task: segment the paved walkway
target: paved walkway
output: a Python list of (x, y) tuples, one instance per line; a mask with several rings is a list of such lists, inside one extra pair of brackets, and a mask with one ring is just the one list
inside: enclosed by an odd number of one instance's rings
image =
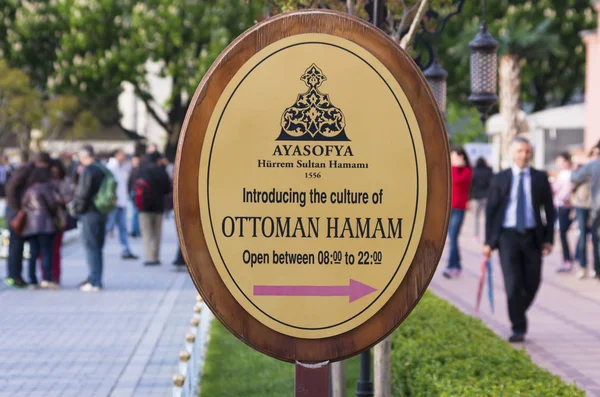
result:
[[(600, 283), (591, 279), (577, 280), (574, 274), (557, 274), (555, 270), (561, 260), (561, 250), (557, 235), (555, 250), (544, 262), (542, 285), (532, 308), (529, 312), (529, 332), (524, 347), (536, 363), (569, 382), (576, 382), (578, 386), (586, 390), (589, 397), (600, 397)], [(447, 249), (444, 254), (430, 288), (438, 295), (446, 299), (468, 314), (473, 314), (480, 264), (482, 259), (481, 250), (482, 245), (473, 239), (473, 219), (469, 214), (465, 220), (460, 241), (464, 274), (459, 279), (445, 280), (441, 274), (447, 263)], [(502, 275), (497, 254), (493, 258), (495, 314), (491, 313), (486, 295), (482, 298), (480, 314), (481, 319), (502, 338), (506, 338), (510, 332)], [(577, 237), (577, 232), (573, 226), (570, 236), (573, 248)]]
[[(164, 223), (161, 253), (162, 266), (147, 268), (142, 265), (142, 261), (122, 261), (117, 237), (107, 240), (105, 251), (104, 290), (97, 294), (83, 294), (75, 287), (87, 274), (83, 251), (77, 239), (63, 248), (63, 291), (42, 291), (12, 290), (0, 285), (0, 397), (19, 397), (24, 396), (54, 397), (59, 396), (138, 397), (167, 396), (171, 394), (172, 377), (177, 371), (179, 351), (183, 348), (197, 294), (187, 272), (173, 272), (171, 263), (176, 255), (177, 243), (174, 223), (172, 219)], [(130, 240), (133, 252), (142, 254), (141, 240)], [(6, 270), (4, 261), (0, 261), (0, 276), (4, 277)]]
[[(0, 397), (42, 396), (47, 397), (63, 396), (136, 397), (168, 396), (171, 390), (171, 377), (177, 371), (178, 353), (183, 346), (196, 294), (187, 272), (173, 272), (170, 264), (175, 255), (177, 246), (174, 222), (170, 220), (165, 223), (161, 258), (164, 266), (146, 269), (140, 261), (121, 261), (118, 238), (108, 239), (105, 251), (105, 290), (98, 294), (82, 294), (75, 287), (86, 275), (86, 267), (80, 242), (76, 240), (63, 248), (63, 291), (42, 291), (12, 290), (0, 285)], [(600, 284), (592, 280), (579, 281), (572, 275), (557, 275), (554, 270), (560, 259), (560, 248), (545, 261), (543, 284), (530, 315), (530, 331), (525, 348), (539, 365), (587, 390), (589, 396), (600, 396)], [(430, 288), (439, 295), (450, 301), (466, 313), (473, 314), (481, 245), (472, 239), (472, 219), (468, 216), (463, 230), (462, 245), (464, 271), (461, 279), (445, 280), (441, 275), (447, 259), (446, 252)], [(481, 319), (502, 338), (507, 336), (509, 329), (503, 284), (497, 257), (494, 257), (494, 286), (496, 313), (491, 313), (485, 297), (482, 302)], [(141, 240), (131, 240), (132, 250), (141, 255)], [(0, 260), (0, 275), (5, 275), (5, 262)]]

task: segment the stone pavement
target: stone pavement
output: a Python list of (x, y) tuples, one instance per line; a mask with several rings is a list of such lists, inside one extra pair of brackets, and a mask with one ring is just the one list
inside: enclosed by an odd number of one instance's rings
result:
[[(52, 396), (145, 397), (170, 395), (173, 375), (178, 369), (178, 352), (182, 349), (195, 301), (196, 292), (187, 272), (173, 272), (170, 264), (175, 257), (177, 244), (173, 219), (165, 221), (161, 254), (162, 266), (145, 268), (141, 261), (122, 261), (117, 237), (107, 240), (105, 251), (105, 290), (97, 294), (85, 294), (78, 291), (75, 285), (85, 278), (87, 272), (82, 249), (77, 239), (63, 248), (63, 291), (11, 290), (0, 284), (0, 397)], [(536, 301), (529, 314), (530, 332), (524, 346), (536, 363), (570, 382), (574, 381), (588, 392), (588, 396), (600, 396), (600, 284), (593, 280), (578, 281), (573, 275), (559, 275), (554, 272), (560, 260), (560, 247), (544, 263), (544, 280)], [(445, 252), (430, 288), (468, 314), (473, 314), (474, 303), (481, 256), (481, 245), (472, 239), (472, 219), (470, 215), (466, 218), (461, 239), (464, 271), (460, 279), (447, 280), (440, 276), (448, 258)], [(502, 279), (497, 256), (494, 256), (494, 288), (496, 312), (492, 315), (485, 295), (482, 301), (481, 319), (502, 338), (509, 334), (509, 325)], [(142, 254), (141, 240), (130, 240), (133, 252)], [(0, 276), (5, 274), (5, 262), (0, 260)], [(577, 239), (573, 230), (571, 240)]]
[[(174, 222), (172, 218), (164, 223), (161, 253), (162, 266), (144, 267), (141, 261), (121, 261), (118, 237), (108, 238), (105, 248), (104, 290), (96, 294), (84, 294), (77, 289), (77, 284), (87, 276), (87, 269), (81, 244), (78, 239), (63, 247), (63, 289), (59, 291), (36, 291), (7, 289), (3, 283), (0, 287), (0, 397), (40, 396), (47, 397), (63, 396), (134, 397), (168, 396), (171, 392), (172, 377), (178, 370), (178, 352), (183, 349), (197, 293), (187, 272), (174, 272), (171, 263), (176, 256), (177, 244)], [(143, 251), (140, 239), (130, 239), (132, 251), (141, 256)], [(4, 277), (6, 270), (5, 262), (0, 260), (0, 276)]]
[[(577, 280), (574, 274), (557, 274), (555, 270), (562, 259), (561, 249), (557, 233), (555, 249), (552, 254), (543, 261), (543, 280), (535, 302), (528, 315), (529, 323), (529, 331), (524, 347), (536, 363), (569, 382), (576, 382), (578, 386), (586, 390), (588, 396), (600, 397), (600, 283), (591, 279)], [(482, 244), (473, 239), (473, 219), (470, 212), (465, 220), (460, 240), (463, 270), (462, 277), (446, 281), (441, 274), (447, 263), (448, 250), (445, 251), (430, 287), (437, 295), (449, 301), (466, 313), (473, 315), (476, 291), (482, 258), (481, 251)], [(502, 275), (498, 257), (496, 252), (492, 260), (494, 281), (495, 313), (491, 313), (485, 288), (480, 308), (480, 318), (502, 338), (506, 338), (510, 332)], [(574, 247), (578, 235), (574, 224), (569, 236)], [(588, 252), (591, 257), (591, 244)]]

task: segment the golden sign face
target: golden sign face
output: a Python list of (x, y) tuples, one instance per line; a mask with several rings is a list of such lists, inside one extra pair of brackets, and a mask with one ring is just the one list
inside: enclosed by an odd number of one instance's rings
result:
[(421, 134), (412, 109), (400, 86), (384, 65), (363, 48), (347, 40), (324, 34), (303, 34), (277, 41), (256, 54), (234, 76), (220, 97), (209, 122), (200, 163), (199, 189), (201, 218), (210, 254), (223, 281), (234, 297), (247, 312), (267, 326), (289, 336), (314, 339), (332, 337), (356, 328), (377, 313), (397, 290), (412, 262), (423, 228), (426, 200), (426, 166)]

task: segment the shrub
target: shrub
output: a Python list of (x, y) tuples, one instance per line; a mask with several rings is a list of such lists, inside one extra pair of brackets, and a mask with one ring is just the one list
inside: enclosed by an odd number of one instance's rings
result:
[(536, 366), (524, 351), (512, 348), (509, 343), (500, 339), (479, 320), (464, 314), (454, 307), (428, 292), (411, 315), (398, 329), (393, 335), (392, 366), (394, 395), (403, 397), (452, 396), (488, 396), (492, 397), (505, 396), (585, 396), (584, 392), (573, 385), (568, 385), (559, 378)]

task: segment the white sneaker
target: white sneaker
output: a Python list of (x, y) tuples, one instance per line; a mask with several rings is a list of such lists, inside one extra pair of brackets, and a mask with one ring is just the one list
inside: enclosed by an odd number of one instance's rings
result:
[(568, 261), (564, 261), (557, 269), (556, 271), (559, 273), (566, 273), (571, 272), (572, 268), (572, 264)]
[(591, 270), (589, 273), (589, 277), (591, 278), (595, 278), (597, 275), (596, 271), (595, 270)]
[(587, 278), (587, 269), (579, 269), (576, 274), (577, 279), (581, 280)]
[(85, 292), (99, 292), (100, 290), (100, 288), (96, 286), (93, 286), (89, 283), (87, 283), (80, 287), (80, 291)]
[(44, 289), (55, 290), (59, 290), (61, 289), (59, 285), (57, 283), (49, 281), (45, 281), (45, 280), (41, 282), (40, 287), (40, 288)]

